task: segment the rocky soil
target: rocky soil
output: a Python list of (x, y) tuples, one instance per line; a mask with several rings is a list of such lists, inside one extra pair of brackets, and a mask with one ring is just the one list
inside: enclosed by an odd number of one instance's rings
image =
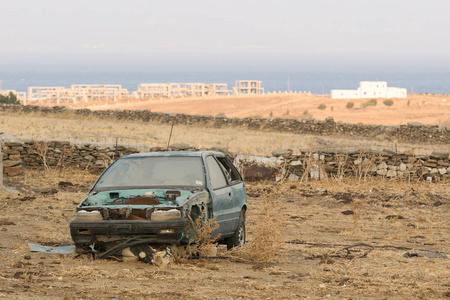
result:
[(5, 184), (21, 193), (0, 192), (0, 258), (0, 298), (5, 299), (156, 299), (219, 299), (242, 298), (246, 299), (303, 298), (320, 299), (324, 298), (365, 299), (381, 298), (398, 299), (444, 299), (450, 297), (450, 283), (448, 277), (450, 270), (450, 227), (448, 223), (450, 215), (450, 186), (443, 184), (411, 184), (382, 180), (360, 183), (344, 180), (338, 183), (333, 181), (312, 181), (301, 183), (248, 183), (249, 207), (247, 220), (248, 240), (254, 239), (256, 228), (261, 227), (262, 206), (268, 199), (275, 202), (274, 215), (281, 219), (283, 225), (278, 228), (285, 238), (276, 263), (245, 263), (229, 258), (224, 248), (219, 247), (218, 258), (188, 260), (162, 268), (140, 262), (122, 262), (114, 260), (94, 260), (87, 256), (76, 258), (72, 255), (58, 255), (30, 252), (27, 242), (45, 245), (71, 245), (68, 224), (74, 217), (75, 206), (86, 194), (96, 177), (87, 172), (64, 169), (60, 172), (31, 170), (5, 180)]

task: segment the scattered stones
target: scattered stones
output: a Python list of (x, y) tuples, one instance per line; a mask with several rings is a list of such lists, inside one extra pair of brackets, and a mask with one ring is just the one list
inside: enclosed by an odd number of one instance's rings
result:
[(341, 203), (346, 204), (351, 203), (353, 200), (352, 194), (350, 193), (336, 193), (336, 194), (332, 196)]
[(57, 189), (49, 187), (45, 187), (47, 188), (42, 188), (36, 191), (39, 192), (40, 194), (47, 195), (55, 194), (59, 191)]
[(292, 150), (275, 150), (272, 152), (272, 156), (277, 157), (290, 158), (292, 155)]
[(403, 216), (399, 215), (389, 215), (385, 217), (385, 219), (390, 220), (397, 220), (406, 219)]
[(170, 145), (170, 149), (174, 151), (181, 151), (186, 150), (192, 147), (188, 144), (184, 143), (178, 143)]
[(354, 213), (354, 212), (350, 210), (348, 210), (340, 212), (344, 215), (353, 215)]

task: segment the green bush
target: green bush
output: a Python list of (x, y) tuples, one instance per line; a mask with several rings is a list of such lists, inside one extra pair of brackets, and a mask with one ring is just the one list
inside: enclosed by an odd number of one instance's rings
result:
[(346, 108), (349, 109), (353, 108), (354, 107), (354, 103), (353, 102), (349, 102), (346, 104)]
[(326, 105), (322, 103), (322, 105), (321, 103), (318, 107), (318, 109), (323, 110), (327, 109), (326, 108)]
[(393, 100), (389, 99), (385, 100), (384, 99), (383, 104), (387, 106), (392, 106), (394, 104)]
[(20, 103), (17, 99), (16, 95), (15, 95), (11, 92), (6, 96), (0, 95), (0, 103), (5, 104), (13, 104), (20, 105)]
[(308, 110), (305, 110), (303, 113), (303, 115), (308, 115), (309, 111), (308, 113)]
[(364, 103), (362, 103), (362, 107), (364, 108), (370, 106), (376, 106), (377, 104), (377, 99), (371, 99), (369, 100)]

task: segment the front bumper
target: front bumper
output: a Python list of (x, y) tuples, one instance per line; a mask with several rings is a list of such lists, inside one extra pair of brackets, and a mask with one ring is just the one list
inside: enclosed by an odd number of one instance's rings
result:
[(100, 241), (106, 242), (134, 238), (145, 238), (154, 243), (178, 243), (183, 237), (189, 221), (185, 218), (161, 221), (141, 220), (114, 220), (92, 221), (81, 221), (75, 220), (70, 223), (70, 233), (75, 244), (79, 244), (94, 243)]

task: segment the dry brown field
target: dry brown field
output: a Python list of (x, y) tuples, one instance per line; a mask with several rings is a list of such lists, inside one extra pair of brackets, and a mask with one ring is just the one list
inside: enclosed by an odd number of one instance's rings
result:
[[(440, 125), (444, 123), (450, 126), (450, 95), (411, 94), (405, 99), (392, 99), (394, 103), (391, 107), (383, 104), (384, 99), (377, 99), (377, 105), (364, 108), (360, 105), (370, 99), (331, 99), (329, 95), (324, 96), (301, 94), (266, 94), (264, 95), (242, 96), (192, 97), (172, 99), (156, 99), (148, 100), (126, 99), (116, 103), (112, 102), (82, 102), (75, 104), (60, 104), (68, 107), (81, 108), (88, 108), (94, 110), (117, 109), (149, 109), (155, 112), (163, 112), (210, 115), (224, 114), (229, 117), (299, 118), (312, 117), (318, 119), (324, 119), (332, 115), (336, 121), (342, 121), (348, 123), (355, 123), (393, 125), (405, 124), (409, 122), (420, 122), (424, 124), (435, 124)], [(351, 109), (345, 108), (348, 102), (353, 102), (355, 106)], [(321, 103), (327, 107), (322, 110), (318, 108)]]
[[(5, 179), (5, 184), (21, 193), (0, 191), (0, 298), (5, 299), (167, 299), (288, 299), (297, 298), (324, 299), (450, 299), (450, 224), (450, 185), (367, 179), (366, 183), (350, 177), (340, 181), (305, 181), (301, 183), (247, 183), (248, 199), (247, 229), (249, 242), (255, 241), (260, 229), (269, 227), (283, 236), (285, 242), (273, 245), (278, 247), (276, 261), (264, 261), (264, 255), (259, 256), (259, 262), (242, 261), (231, 256), (223, 247), (219, 247), (219, 257), (186, 260), (163, 268), (139, 262), (123, 262), (112, 260), (95, 260), (86, 256), (77, 259), (72, 255), (58, 255), (30, 252), (27, 243), (47, 245), (67, 245), (72, 243), (69, 232), (69, 222), (74, 219), (75, 207), (85, 196), (96, 177), (87, 171), (65, 169), (60, 170), (26, 170), (22, 175)], [(145, 144), (149, 146), (166, 146), (170, 125), (119, 120), (103, 120), (91, 117), (75, 117), (71, 115), (45, 116), (38, 114), (2, 113), (0, 115), (0, 130), (16, 136), (40, 139), (72, 139), (110, 143)], [(400, 151), (413, 151), (426, 154), (435, 149), (448, 149), (449, 145), (421, 145), (337, 136), (329, 137), (255, 131), (239, 128), (218, 129), (179, 125), (174, 128), (172, 141), (204, 146), (225, 145), (233, 152), (266, 155), (275, 149), (326, 148), (392, 149), (396, 144)], [(269, 212), (278, 222), (267, 225), (264, 218), (264, 205), (268, 201), (275, 205)], [(349, 254), (344, 248), (362, 243), (370, 246), (350, 248)], [(374, 249), (363, 257), (359, 257), (369, 249)], [(262, 249), (254, 254), (266, 253)]]
[[(248, 241), (252, 241), (258, 229), (266, 225), (262, 222), (263, 206), (266, 201), (273, 201), (275, 207), (269, 213), (279, 221), (276, 230), (284, 237), (275, 262), (244, 263), (230, 257), (224, 248), (219, 247), (219, 257), (187, 260), (161, 268), (140, 262), (122, 262), (114, 260), (95, 260), (87, 256), (76, 258), (72, 255), (56, 255), (29, 251), (27, 242), (53, 246), (71, 244), (68, 226), (74, 215), (75, 206), (86, 194), (96, 177), (85, 171), (67, 169), (62, 171), (27, 171), (24, 175), (8, 179), (5, 184), (20, 191), (18, 194), (0, 191), (0, 233), (0, 298), (5, 299), (142, 299), (290, 299), (296, 298), (321, 299), (448, 299), (450, 295), (450, 250), (449, 237), (450, 187), (445, 185), (413, 184), (385, 181), (369, 181), (361, 184), (348, 178), (341, 182), (327, 181), (277, 184), (273, 183), (248, 183), (249, 206), (247, 219)], [(340, 249), (363, 242), (375, 248), (364, 257), (359, 257), (371, 248), (363, 247), (350, 248), (350, 253)]]

